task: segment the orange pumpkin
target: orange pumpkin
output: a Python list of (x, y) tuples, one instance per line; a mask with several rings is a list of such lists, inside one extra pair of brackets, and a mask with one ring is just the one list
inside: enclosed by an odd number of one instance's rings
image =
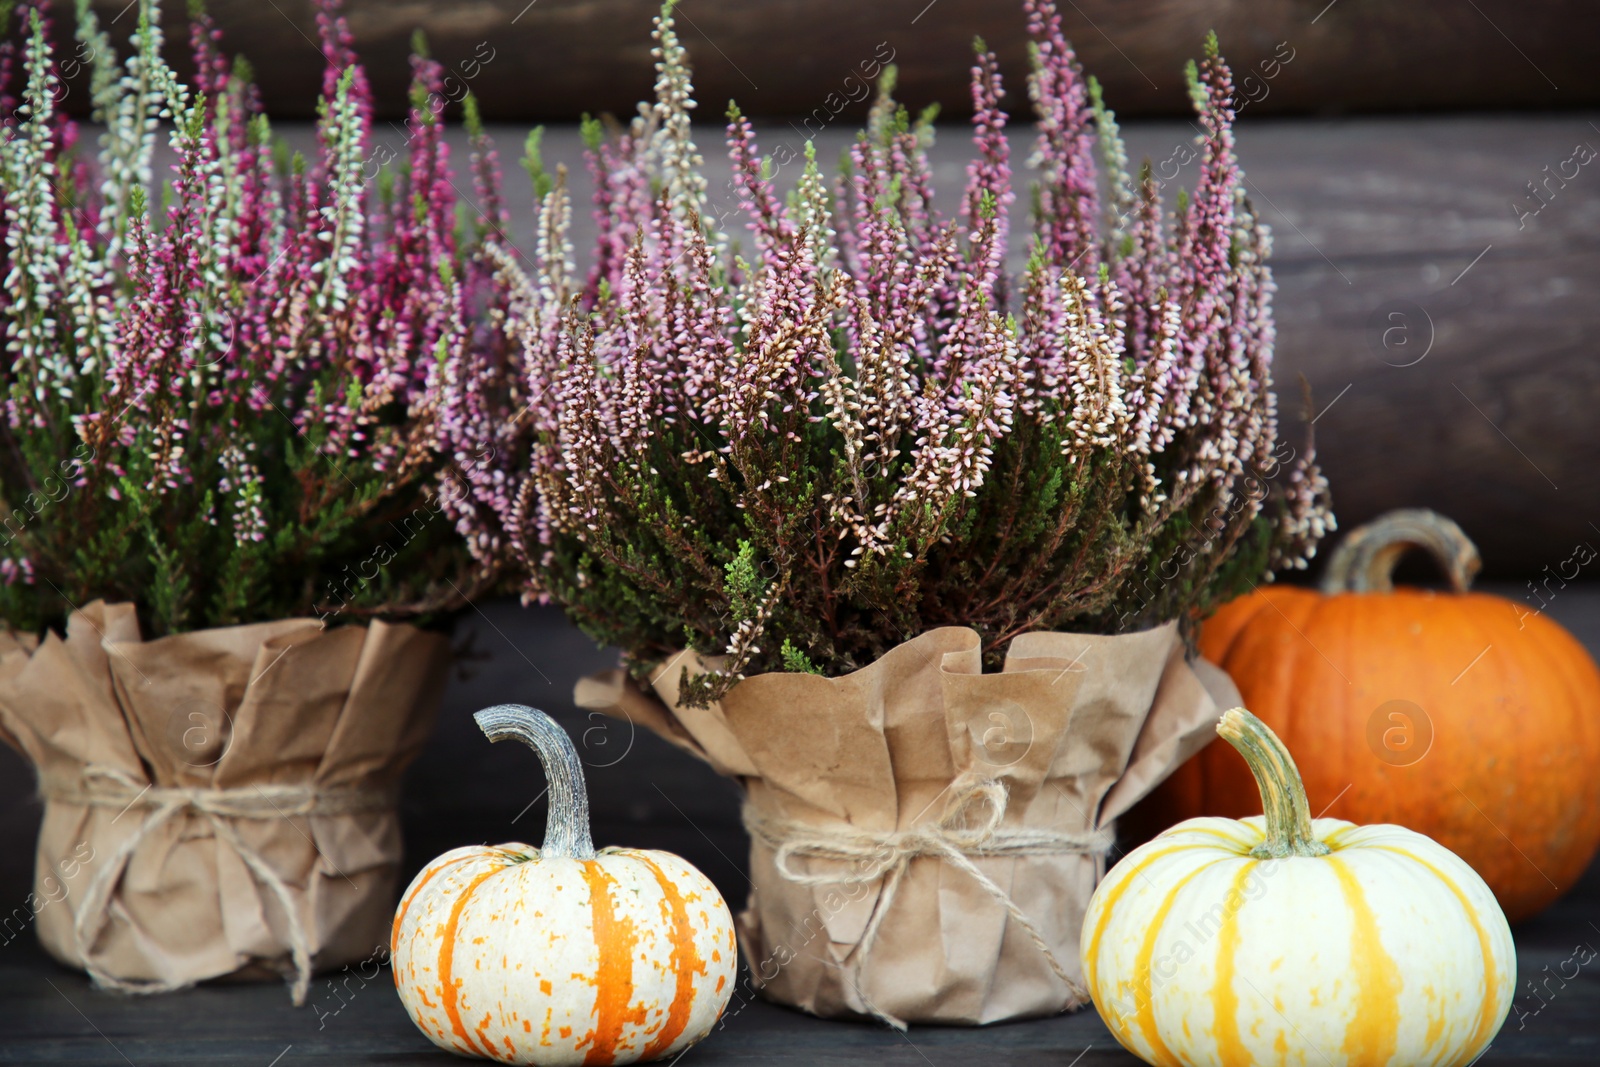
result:
[[(1454, 523), (1426, 510), (1392, 512), (1346, 538), (1330, 562), (1322, 591), (1270, 586), (1227, 604), (1200, 629), (1199, 650), (1230, 673), (1247, 704), (1302, 757), (1311, 810), (1360, 823), (1396, 823), (1433, 838), (1466, 860), (1489, 884), (1511, 922), (1534, 915), (1571, 888), (1589, 864), (1600, 842), (1600, 672), (1582, 646), (1564, 629), (1536, 612), (1502, 598), (1466, 591), (1478, 568), (1477, 550)], [(1212, 744), (1181, 768), (1143, 804), (1137, 821), (1154, 830), (1201, 814), (1238, 818), (1261, 811), (1256, 785), (1245, 763), (1230, 746)], [(1454, 592), (1393, 588), (1391, 575), (1398, 558), (1412, 546), (1433, 551), (1451, 577)]]

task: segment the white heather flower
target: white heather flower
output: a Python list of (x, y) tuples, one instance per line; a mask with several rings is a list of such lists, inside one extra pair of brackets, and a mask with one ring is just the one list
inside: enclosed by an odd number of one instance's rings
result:
[(320, 209), (326, 227), (317, 236), (329, 244), (327, 257), (313, 266), (325, 275), (315, 301), (318, 310), (344, 311), (349, 298), (349, 280), (359, 266), (357, 247), (363, 236), (365, 220), (363, 205), (366, 189), (364, 158), (366, 151), (366, 131), (352, 87), (355, 70), (349, 67), (340, 79), (334, 100), (326, 103), (322, 134), (332, 146), (331, 202)]
[[(263, 483), (260, 473), (245, 451), (236, 446), (229, 446), (218, 458), (224, 474), (218, 482), (218, 490), (232, 495), (233, 500), (230, 515), (235, 535), (239, 541), (257, 543), (265, 540), (267, 525), (263, 502)], [(253, 450), (253, 442), (246, 446)]]

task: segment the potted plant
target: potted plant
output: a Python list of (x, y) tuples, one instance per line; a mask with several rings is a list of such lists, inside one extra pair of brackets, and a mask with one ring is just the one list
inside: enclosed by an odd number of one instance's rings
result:
[[(395, 794), (400, 773), (426, 739), (448, 659), (446, 636), (399, 620), (438, 621), (485, 580), (452, 527), (473, 494), (440, 432), (466, 400), (441, 363), (469, 341), (468, 309), (485, 279), (459, 247), (439, 114), (441, 68), (417, 58), (405, 163), (383, 170), (371, 160), (369, 90), (334, 3), (318, 8), (328, 70), (315, 151), (307, 160), (275, 143), (243, 64), (229, 65), (203, 12), (193, 18), (194, 86), (183, 85), (163, 61), (158, 5), (143, 0), (131, 58), (120, 64), (87, 3), (79, 3), (75, 64), (85, 66), (100, 148), (87, 151), (69, 118), (43, 4), (18, 8), (22, 40), (1, 55), (0, 191), (4, 198), (4, 417), (0, 419), (0, 616), (0, 733), (36, 766), (46, 807), (38, 852), (37, 930), (48, 951), (114, 989), (158, 992), (219, 975), (288, 972), (298, 1002), (312, 970), (363, 958), (385, 939), (401, 854)], [(172, 180), (157, 182), (158, 134), (166, 130)]]
[(1187, 622), (1283, 566), (1303, 566), (1331, 521), (1318, 467), (1280, 440), (1270, 378), (1273, 331), (1267, 230), (1246, 201), (1233, 147), (1230, 75), (1212, 40), (1189, 78), (1200, 121), (1198, 183), (1171, 212), (1150, 167), (1129, 176), (1113, 117), (1080, 70), (1050, 3), (1029, 2), (1037, 135), (1033, 245), (1019, 278), (1005, 264), (1014, 193), (997, 61), (980, 42), (973, 77), (975, 159), (953, 218), (934, 209), (927, 150), (934, 128), (892, 101), (892, 70), (837, 179), (826, 178), (809, 143), (802, 175), (785, 200), (745, 118), (731, 106), (726, 133), (746, 234), (724, 231), (710, 216), (700, 154), (690, 135), (691, 75), (667, 4), (657, 22), (657, 97), (622, 131), (587, 126), (599, 237), (587, 275), (575, 275), (566, 234), (568, 190), (530, 158), (542, 203), (532, 272), (505, 246), (489, 246), (505, 294), (496, 306), (531, 403), (507, 432), (527, 471), (520, 490), (476, 514), (473, 541), (487, 566), (520, 566), (528, 596), (558, 603), (594, 639), (625, 649), (627, 671), (579, 685), (579, 701), (648, 724), (745, 785), (753, 894), (739, 927), (751, 970), (770, 996), (819, 1014), (976, 1024), (1083, 1004), (1076, 947), (1084, 906), (1105, 862), (1114, 818), (1209, 737), (1221, 708), (1236, 702), (1222, 673), (1186, 653)]

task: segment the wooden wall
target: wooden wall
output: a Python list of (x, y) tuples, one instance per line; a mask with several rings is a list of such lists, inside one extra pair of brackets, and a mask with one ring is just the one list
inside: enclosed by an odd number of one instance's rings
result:
[[(1402, 4), (1373, 0), (1059, 0), (1067, 31), (1089, 71), (1104, 81), (1109, 103), (1125, 115), (1181, 114), (1186, 106), (1181, 70), (1213, 27), (1239, 74), (1258, 78), (1249, 91), (1262, 113), (1332, 113), (1372, 110), (1571, 107), (1600, 103), (1600, 65), (1593, 62), (1595, 40), (1600, 40), (1600, 9), (1581, 0), (1426, 0)], [(1007, 77), (1019, 80), (1027, 68), (1021, 0), (686, 0), (678, 5), (680, 32), (694, 59), (699, 98), (715, 118), (733, 96), (749, 114), (801, 116), (858, 93), (848, 79), (875, 56), (892, 55), (901, 69), (903, 96), (912, 103), (939, 102), (956, 114), (965, 110), (972, 37), (982, 35), (999, 52)], [(510, 120), (571, 120), (584, 111), (628, 114), (651, 86), (650, 25), (656, 0), (347, 0), (348, 16), (384, 111), (403, 109), (411, 31), (425, 30), (433, 50), (481, 100), (487, 116)], [(244, 51), (254, 63), (269, 109), (283, 115), (311, 116), (322, 73), (310, 0), (210, 0), (209, 7), (227, 34), (228, 48)], [(132, 28), (128, 0), (93, 0), (93, 7), (120, 33)], [(168, 29), (181, 40), (184, 4), (166, 0)]]

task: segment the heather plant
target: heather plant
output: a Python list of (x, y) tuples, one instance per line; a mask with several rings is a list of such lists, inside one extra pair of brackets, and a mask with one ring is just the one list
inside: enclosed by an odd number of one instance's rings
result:
[[(135, 602), (148, 634), (314, 613), (325, 618), (427, 614), (459, 605), (479, 575), (443, 512), (466, 485), (437, 442), (441, 410), (455, 402), (442, 363), (469, 341), (469, 307), (487, 277), (458, 247), (456, 205), (438, 111), (441, 67), (417, 56), (404, 165), (376, 174), (367, 159), (372, 99), (336, 2), (319, 3), (320, 45), (329, 62), (312, 158), (291, 153), (275, 139), (243, 64), (224, 59), (215, 27), (200, 9), (191, 9), (194, 85), (181, 84), (163, 59), (158, 5), (141, 0), (132, 54), (121, 63), (87, 2), (77, 7), (78, 56), (89, 57), (92, 116), (103, 128), (97, 151), (85, 149), (64, 110), (44, 3), (17, 8), (18, 37), (0, 52), (0, 190), (4, 199), (4, 414), (0, 424), (0, 616), (20, 630), (58, 623), (70, 609), (96, 597)], [(170, 181), (156, 180), (157, 138), (165, 134), (173, 161)]]
[(1148, 165), (1129, 175), (1113, 115), (1081, 71), (1050, 2), (1028, 0), (1036, 123), (1031, 253), (1019, 277), (1008, 276), (1005, 254), (1015, 195), (996, 57), (978, 41), (972, 84), (975, 157), (952, 218), (935, 209), (928, 154), (934, 126), (893, 102), (893, 70), (885, 72), (868, 123), (831, 180), (811, 152), (796, 189), (775, 190), (749, 121), (730, 105), (726, 138), (745, 219), (737, 234), (708, 222), (703, 162), (691, 137), (691, 74), (667, 4), (656, 23), (657, 93), (624, 130), (586, 127), (599, 237), (586, 276), (577, 276), (566, 232), (571, 203), (564, 182), (529, 157), (539, 196), (538, 246), (530, 262), (497, 242), (487, 247), (504, 291), (492, 312), (512, 345), (507, 357), (469, 370), (519, 399), (520, 419), (495, 431), (499, 457), (518, 456), (526, 477), (482, 476), (464, 527), (485, 565), (521, 567), (528, 596), (557, 602), (595, 639), (621, 646), (641, 671), (684, 647), (722, 657), (720, 671), (695, 679), (690, 699), (709, 699), (748, 673), (785, 669), (837, 674), (862, 666), (909, 637), (943, 624), (975, 627), (991, 663), (1016, 634), (1043, 628), (1118, 634), (1200, 614), (1283, 567), (1303, 567), (1332, 521), (1310, 444), (1299, 454), (1281, 440), (1269, 369), (1274, 341), (1268, 231), (1246, 199), (1233, 145), (1230, 75), (1213, 37), (1188, 75), (1200, 127), (1198, 183), (1168, 211)]

